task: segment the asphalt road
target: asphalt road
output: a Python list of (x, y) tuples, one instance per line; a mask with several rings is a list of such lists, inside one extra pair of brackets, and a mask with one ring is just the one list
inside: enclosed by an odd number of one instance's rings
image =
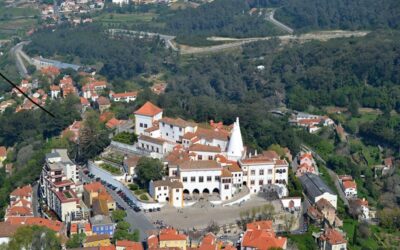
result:
[(24, 78), (28, 76), (28, 72), (24, 64), (20, 55), (20, 51), (21, 52), (24, 45), (28, 43), (29, 42), (21, 42), (11, 48), (10, 52), (15, 59), (16, 61), (16, 65), (20, 76)]
[(280, 28), (285, 31), (289, 33), (293, 33), (294, 31), (293, 29), (284, 24), (280, 22), (274, 18), (275, 10), (275, 9), (273, 10), (269, 13), (267, 14), (266, 19)]
[[(127, 218), (126, 216), (125, 221), (129, 223), (131, 226), (130, 228), (132, 231), (138, 229), (140, 233), (140, 240), (144, 242), (147, 238), (147, 231), (150, 230), (155, 230), (156, 228), (147, 218), (144, 214), (144, 212), (136, 212), (122, 199), (119, 196), (116, 192), (106, 187), (109, 194), (112, 195), (113, 199), (124, 208), (127, 213)], [(92, 180), (85, 175), (81, 173), (82, 181), (87, 182), (91, 182)]]

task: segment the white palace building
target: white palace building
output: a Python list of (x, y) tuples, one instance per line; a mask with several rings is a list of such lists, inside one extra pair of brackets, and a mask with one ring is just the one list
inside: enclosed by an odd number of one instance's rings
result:
[(251, 193), (256, 193), (272, 187), (280, 189), (278, 193), (281, 197), (287, 195), (286, 183), (288, 182), (288, 164), (285, 159), (281, 159), (278, 154), (273, 151), (266, 151), (261, 154), (248, 155), (244, 146), (240, 129), (239, 118), (231, 125), (227, 126), (220, 123), (199, 124), (179, 118), (163, 117), (163, 110), (150, 102), (147, 102), (135, 112), (135, 131), (138, 136), (137, 148), (163, 160), (168, 170), (168, 175), (163, 180), (150, 182), (149, 191), (153, 198), (160, 202), (167, 202), (176, 207), (182, 207), (184, 194), (218, 194), (222, 201), (231, 200), (245, 185)]

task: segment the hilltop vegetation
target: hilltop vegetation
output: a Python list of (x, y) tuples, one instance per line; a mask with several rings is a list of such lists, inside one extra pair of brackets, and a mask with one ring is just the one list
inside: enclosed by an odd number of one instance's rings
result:
[(400, 29), (400, 20), (399, 16), (400, 10), (400, 2), (397, 0), (384, 0), (380, 1), (370, 0), (357, 0), (353, 1), (343, 0), (305, 0), (301, 1), (295, 0), (283, 0), (278, 3), (282, 8), (278, 9), (276, 13), (276, 18), (286, 24), (296, 29), (304, 30), (319, 29), (370, 29), (385, 28)]

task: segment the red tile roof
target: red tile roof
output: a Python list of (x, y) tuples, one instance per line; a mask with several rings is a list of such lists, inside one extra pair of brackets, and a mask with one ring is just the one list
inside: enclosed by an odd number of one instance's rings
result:
[(10, 196), (23, 197), (28, 197), (32, 195), (32, 189), (31, 185), (25, 185), (27, 186), (19, 187), (13, 191), (11, 192)]
[(353, 181), (343, 181), (343, 185), (344, 189), (348, 189), (352, 188), (356, 189), (357, 188), (357, 184)]
[(166, 241), (187, 240), (187, 236), (183, 234), (179, 234), (177, 230), (170, 228), (165, 228), (167, 229), (163, 229), (160, 231), (159, 238), (160, 241)]
[(207, 145), (199, 144), (194, 144), (189, 147), (189, 151), (193, 151), (206, 152), (211, 152), (220, 153), (221, 151), (221, 149), (219, 147)]
[(115, 93), (114, 92), (111, 96), (114, 98), (123, 98), (132, 97), (136, 97), (138, 93), (137, 91), (133, 91), (133, 92)]
[(125, 121), (123, 120), (119, 120), (115, 118), (111, 118), (106, 124), (107, 127), (111, 129), (116, 127), (125, 123)]
[(35, 217), (26, 217), (28, 218), (20, 217), (16, 217), (14, 218), (10, 218), (6, 221), (13, 225), (32, 225), (43, 226), (48, 228), (56, 232), (60, 232), (64, 224), (62, 222), (58, 221), (51, 220), (43, 218)]
[(6, 157), (7, 155), (7, 151), (6, 147), (2, 146), (0, 148), (0, 157)]
[(109, 99), (103, 96), (101, 96), (95, 101), (99, 104), (97, 105), (109, 105), (111, 104)]
[(145, 104), (136, 111), (135, 110), (134, 114), (146, 116), (154, 116), (158, 114), (163, 111), (163, 110), (152, 103), (148, 101)]
[(86, 106), (90, 105), (89, 101), (85, 98), (84, 97), (80, 97), (81, 106), (82, 105), (86, 105)]
[(342, 234), (338, 231), (337, 230), (328, 228), (324, 233), (324, 234), (319, 237), (323, 240), (329, 241), (330, 245), (336, 245), (340, 244), (347, 243), (347, 242), (344, 238)]
[(142, 243), (138, 242), (136, 242), (125, 240), (117, 240), (115, 245), (117, 246), (115, 247), (124, 247), (125, 249), (126, 250), (143, 250), (143, 246)]
[(94, 182), (84, 185), (84, 189), (88, 192), (99, 192), (106, 191), (105, 187), (99, 182)]

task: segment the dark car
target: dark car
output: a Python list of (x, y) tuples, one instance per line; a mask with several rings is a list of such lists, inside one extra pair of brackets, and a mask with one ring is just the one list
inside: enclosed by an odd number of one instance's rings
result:
[(141, 210), (138, 206), (134, 206), (133, 209), (135, 212), (140, 212)]

